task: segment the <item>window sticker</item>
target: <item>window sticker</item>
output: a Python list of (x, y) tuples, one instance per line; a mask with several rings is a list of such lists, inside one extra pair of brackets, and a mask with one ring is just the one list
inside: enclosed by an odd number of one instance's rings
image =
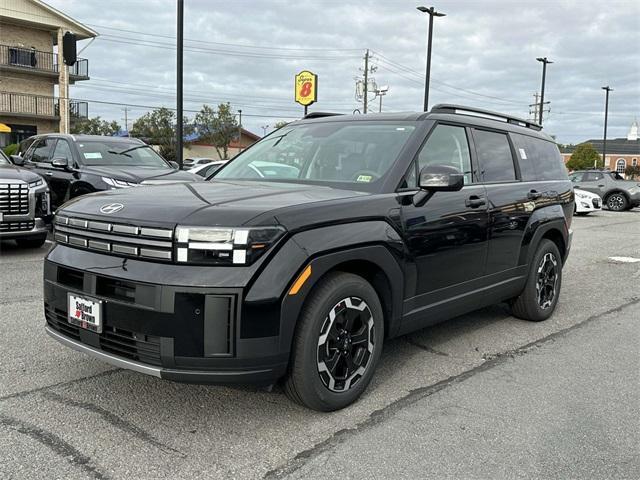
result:
[(85, 152), (83, 156), (87, 159), (102, 159), (102, 156), (100, 152)]
[(519, 152), (521, 159), (526, 160), (527, 158), (527, 156), (525, 150), (523, 148), (519, 148)]
[(356, 182), (362, 182), (367, 183), (371, 182), (371, 181), (373, 177), (370, 175), (359, 175), (356, 180)]

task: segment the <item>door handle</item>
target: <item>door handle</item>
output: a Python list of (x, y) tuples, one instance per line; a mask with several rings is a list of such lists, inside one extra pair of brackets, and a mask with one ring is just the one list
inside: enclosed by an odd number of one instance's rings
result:
[(48, 176), (53, 176), (53, 172), (46, 172), (45, 174)]
[(542, 193), (536, 191), (536, 190), (532, 190), (528, 193), (527, 197), (532, 200), (539, 199), (542, 195)]
[(470, 208), (477, 208), (481, 206), (486, 204), (486, 203), (485, 199), (474, 195), (475, 196), (471, 196), (465, 201), (465, 205)]
[(598, 187), (602, 187), (601, 188), (606, 186), (603, 184), (599, 184)]

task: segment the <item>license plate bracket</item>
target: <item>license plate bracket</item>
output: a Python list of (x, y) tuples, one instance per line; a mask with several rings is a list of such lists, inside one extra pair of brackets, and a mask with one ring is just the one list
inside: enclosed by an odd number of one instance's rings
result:
[(67, 293), (68, 301), (68, 322), (79, 327), (98, 333), (102, 333), (103, 326), (102, 317), (102, 300), (100, 300), (72, 293)]

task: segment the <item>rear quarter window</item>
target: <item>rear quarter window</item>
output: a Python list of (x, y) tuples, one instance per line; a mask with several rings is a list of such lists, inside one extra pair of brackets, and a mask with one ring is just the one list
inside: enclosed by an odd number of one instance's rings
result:
[(511, 134), (516, 150), (522, 178), (524, 181), (547, 180), (558, 180), (567, 179), (568, 175), (561, 156), (556, 145), (552, 142), (519, 134)]

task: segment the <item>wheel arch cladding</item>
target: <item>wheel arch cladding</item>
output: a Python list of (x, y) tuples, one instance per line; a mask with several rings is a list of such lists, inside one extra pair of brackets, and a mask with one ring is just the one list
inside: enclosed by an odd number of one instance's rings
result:
[[(402, 311), (403, 289), (403, 276), (398, 257), (402, 249), (402, 242), (398, 234), (385, 221), (368, 221), (320, 228), (298, 233), (291, 238), (271, 260), (247, 293), (244, 302), (255, 303), (269, 302), (281, 298), (280, 325), (280, 351), (289, 351), (298, 317), (304, 305), (304, 301), (315, 284), (326, 274), (333, 271), (344, 271), (361, 276), (371, 283), (378, 294), (385, 311), (385, 330), (392, 336), (399, 325)], [(289, 290), (302, 271), (310, 264), (312, 273), (302, 286), (296, 295), (288, 295)], [(394, 253), (398, 247), (398, 255)]]
[(529, 264), (539, 244), (542, 239), (549, 239), (555, 243), (560, 251), (563, 262), (566, 261), (568, 237), (568, 224), (562, 207), (558, 205), (553, 205), (536, 210), (532, 215), (527, 226), (521, 247), (519, 265)]

